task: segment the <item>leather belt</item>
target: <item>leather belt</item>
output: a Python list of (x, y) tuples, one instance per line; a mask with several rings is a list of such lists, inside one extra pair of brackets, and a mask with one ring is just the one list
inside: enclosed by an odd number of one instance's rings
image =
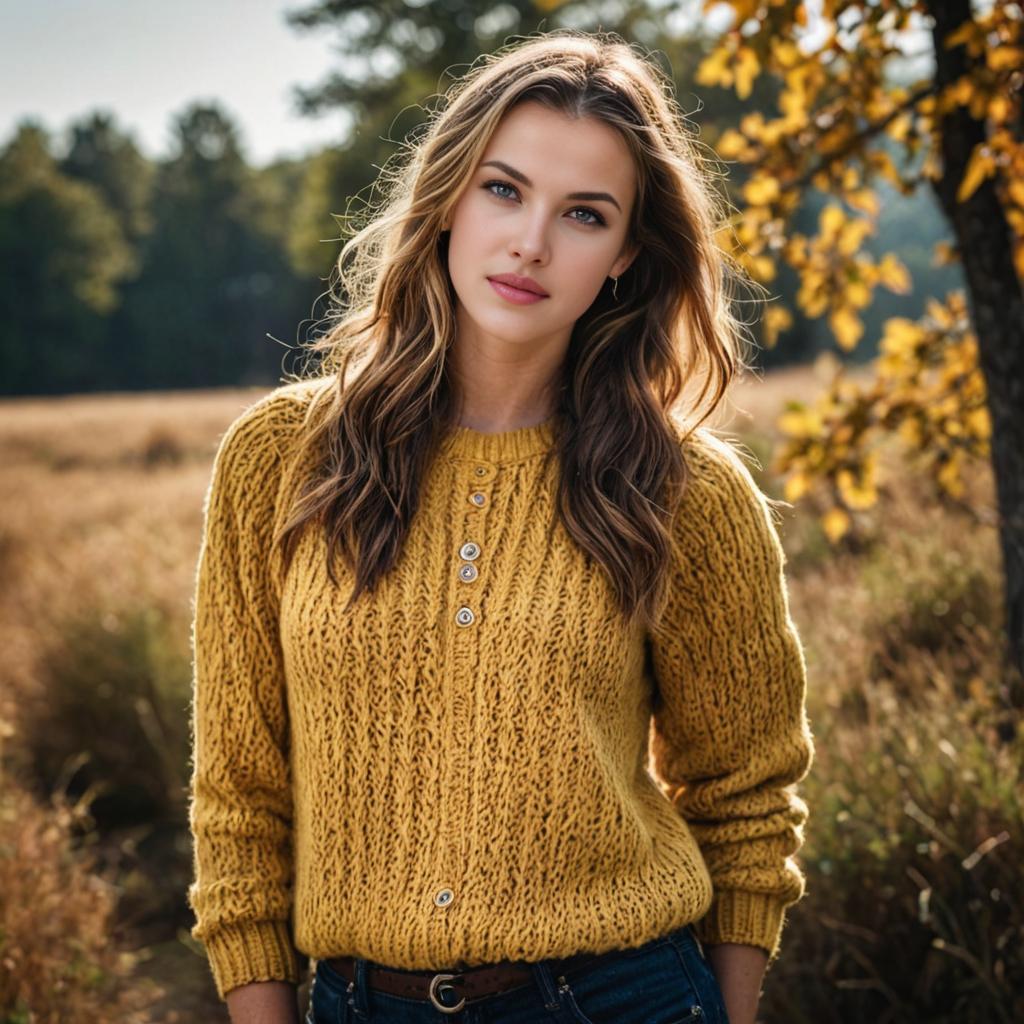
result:
[[(461, 969), (455, 968), (438, 971), (395, 970), (371, 964), (366, 966), (366, 978), (368, 987), (385, 993), (416, 999), (428, 1000), (443, 1013), (456, 1013), (468, 1003), (491, 996), (530, 982), (534, 976), (530, 966), (523, 962), (502, 961), (497, 963)], [(617, 955), (617, 949), (602, 954), (582, 953), (562, 959), (547, 961), (554, 975), (560, 975)], [(354, 981), (354, 956), (342, 956), (324, 960), (330, 967), (348, 981), (350, 992)], [(454, 1003), (440, 1001), (443, 989), (462, 997)]]

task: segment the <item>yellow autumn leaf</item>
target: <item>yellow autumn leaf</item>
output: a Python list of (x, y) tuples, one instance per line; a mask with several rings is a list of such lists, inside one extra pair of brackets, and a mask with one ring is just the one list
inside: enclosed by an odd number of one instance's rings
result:
[(837, 236), (845, 221), (845, 217), (841, 207), (834, 205), (829, 205), (822, 210), (819, 217), (820, 234), (825, 241), (830, 241)]
[(830, 313), (829, 323), (832, 330), (840, 347), (847, 351), (853, 350), (863, 333), (863, 324), (850, 307), (842, 306)]
[(851, 255), (859, 249), (865, 239), (872, 231), (871, 223), (863, 217), (846, 221), (841, 228), (836, 245), (839, 252), (845, 255)]
[(808, 475), (802, 471), (799, 471), (789, 476), (784, 483), (784, 497), (786, 501), (792, 502), (796, 502), (808, 492), (810, 484)]
[(1024, 66), (1024, 49), (1012, 46), (1001, 46), (993, 48), (986, 49), (986, 61), (990, 70), (1001, 71), (1005, 70), (1014, 71)]
[(955, 452), (939, 467), (936, 477), (943, 489), (955, 499), (963, 496), (965, 488), (960, 472), (960, 456)]
[(984, 142), (980, 142), (975, 145), (970, 158), (963, 178), (957, 192), (957, 202), (963, 202), (968, 199), (985, 179), (995, 173), (996, 166), (994, 158), (988, 151)]
[(859, 477), (851, 470), (843, 467), (837, 474), (836, 479), (842, 497), (847, 506), (856, 509), (865, 509), (874, 505), (878, 497), (875, 480), (876, 474), (876, 463), (874, 452), (865, 454)]
[(887, 135), (897, 141), (904, 141), (909, 131), (912, 124), (912, 118), (907, 114), (900, 114), (893, 119), (887, 126), (885, 130)]
[(744, 135), (734, 129), (730, 128), (723, 132), (718, 141), (716, 148), (719, 154), (726, 159), (738, 159), (749, 149), (749, 144)]
[(788, 309), (775, 303), (767, 309), (763, 318), (766, 345), (771, 348), (776, 344), (779, 334), (793, 325), (793, 317)]
[(774, 57), (778, 64), (785, 68), (792, 68), (802, 60), (802, 55), (797, 45), (791, 41), (773, 35), (771, 42)]
[(777, 418), (776, 425), (779, 430), (790, 437), (801, 438), (818, 437), (821, 433), (823, 425), (820, 415), (816, 411), (809, 409), (792, 409), (784, 412)]
[(748, 203), (755, 205), (765, 205), (777, 199), (780, 193), (779, 182), (774, 176), (763, 174), (756, 174), (743, 186), (743, 194)]
[(865, 307), (871, 302), (872, 290), (864, 281), (852, 281), (847, 283), (844, 296), (847, 303), (856, 309), (860, 309)]
[(905, 265), (892, 253), (886, 253), (878, 265), (879, 281), (889, 290), (899, 294), (908, 294), (911, 289), (911, 283), (909, 273)]
[(729, 67), (731, 60), (728, 50), (724, 46), (719, 46), (703, 59), (696, 72), (695, 81), (699, 84), (709, 86), (728, 86), (732, 84), (733, 74)]
[(970, 410), (966, 415), (965, 420), (968, 428), (974, 437), (984, 440), (988, 440), (991, 436), (991, 420), (989, 412), (985, 406)]
[(848, 193), (845, 197), (847, 202), (852, 206), (872, 216), (876, 216), (880, 208), (880, 202), (876, 193), (871, 188), (863, 188)]
[(746, 46), (740, 46), (737, 50), (734, 69), (736, 94), (741, 99), (748, 98), (752, 90), (753, 82), (760, 71), (760, 63), (754, 50)]
[(943, 45), (945, 49), (950, 49), (968, 42), (974, 37), (979, 28), (972, 19), (968, 19), (945, 38)]
[(1012, 201), (1019, 207), (1024, 208), (1024, 181), (1018, 178), (1010, 181), (1007, 186), (1007, 191)]
[(904, 317), (894, 317), (886, 320), (883, 326), (883, 336), (880, 343), (881, 352), (892, 355), (907, 355), (911, 354), (924, 337), (924, 329), (917, 323)]
[(835, 542), (839, 540), (848, 532), (850, 525), (850, 517), (843, 509), (836, 507), (827, 511), (821, 518), (821, 524), (829, 540)]
[(918, 448), (922, 445), (923, 439), (923, 435), (920, 421), (915, 417), (911, 417), (901, 421), (897, 429), (897, 434), (906, 444), (912, 448)]
[(1014, 106), (1013, 102), (1009, 96), (1000, 93), (992, 95), (989, 99), (987, 110), (987, 116), (997, 124), (1003, 125), (1007, 122), (1013, 112)]

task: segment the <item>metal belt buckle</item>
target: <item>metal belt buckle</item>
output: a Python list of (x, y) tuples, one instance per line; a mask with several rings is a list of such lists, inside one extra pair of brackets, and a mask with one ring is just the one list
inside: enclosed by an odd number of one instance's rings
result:
[(429, 988), (429, 997), (432, 1004), (443, 1013), (451, 1014), (460, 1011), (466, 1003), (465, 996), (454, 1006), (449, 1006), (439, 1001), (438, 995), (441, 987), (455, 992), (455, 986), (450, 982), (461, 977), (461, 975), (455, 974), (440, 973), (433, 976)]

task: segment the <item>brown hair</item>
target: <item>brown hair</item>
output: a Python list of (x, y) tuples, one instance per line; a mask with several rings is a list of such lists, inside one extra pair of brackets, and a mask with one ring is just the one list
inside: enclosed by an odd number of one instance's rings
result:
[[(615, 34), (561, 30), (525, 38), (486, 56), (452, 86), (398, 172), (381, 171), (391, 185), (373, 219), (345, 242), (334, 270), (349, 299), (333, 327), (312, 345), (327, 376), (337, 375), (326, 414), (308, 419), (303, 443), (319, 446), (321, 472), (309, 476), (278, 536), (287, 570), (302, 526), (315, 518), (326, 531), (330, 579), (337, 585), (332, 563), (340, 551), (356, 575), (349, 606), (393, 566), (417, 506), (419, 487), (442, 436), (457, 423), (458, 403), (446, 366), (446, 352), (455, 337), (454, 295), (446, 264), (446, 219), (472, 174), (501, 118), (515, 105), (529, 99), (572, 117), (596, 118), (620, 131), (634, 158), (639, 186), (626, 239), (640, 251), (618, 284), (617, 302), (606, 285), (574, 326), (557, 389), (556, 444), (547, 455), (559, 457), (558, 513), (571, 537), (607, 570), (618, 607), (630, 621), (637, 615), (653, 626), (671, 549), (670, 520), (685, 486), (686, 467), (680, 443), (716, 409), (734, 375), (745, 367), (741, 350), (746, 324), (732, 316), (727, 284), (748, 280), (716, 241), (726, 203), (712, 186), (718, 171), (674, 100), (672, 81)], [(691, 383), (701, 383), (689, 424), (682, 432), (672, 416)]]

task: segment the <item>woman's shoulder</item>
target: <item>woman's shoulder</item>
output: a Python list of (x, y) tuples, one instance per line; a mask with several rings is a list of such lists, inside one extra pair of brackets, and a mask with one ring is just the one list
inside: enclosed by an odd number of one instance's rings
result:
[(688, 486), (706, 497), (716, 490), (761, 492), (750, 467), (760, 468), (753, 453), (740, 442), (721, 435), (712, 428), (703, 425), (690, 429), (675, 422), (677, 438), (687, 471)]
[(679, 527), (690, 536), (720, 536), (730, 527), (747, 536), (771, 537), (781, 520), (778, 508), (789, 504), (767, 496), (752, 472), (762, 468), (753, 452), (739, 441), (726, 437), (704, 425), (688, 431), (676, 428), (687, 472), (678, 518)]
[(251, 403), (229, 423), (220, 440), (217, 461), (234, 473), (245, 474), (267, 464), (278, 462), (294, 452), (295, 445), (311, 414), (330, 393), (334, 377), (316, 377), (297, 380), (280, 385)]

